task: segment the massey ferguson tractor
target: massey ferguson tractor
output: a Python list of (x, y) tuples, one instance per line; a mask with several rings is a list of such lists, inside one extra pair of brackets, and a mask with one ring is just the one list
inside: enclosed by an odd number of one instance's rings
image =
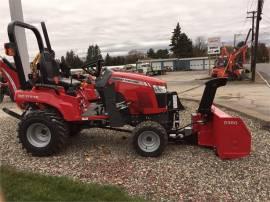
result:
[[(250, 153), (251, 145), (251, 136), (249, 130), (240, 118), (232, 117), (223, 112), (212, 104), (214, 99), (217, 88), (226, 84), (227, 78), (214, 79), (207, 82), (200, 104), (196, 113), (191, 115), (191, 124), (180, 128), (180, 119), (179, 112), (183, 108), (176, 92), (168, 92), (166, 83), (162, 80), (134, 73), (118, 72), (102, 68), (102, 60), (98, 60), (81, 68), (94, 78), (93, 80), (78, 81), (72, 78), (62, 78), (59, 69), (59, 65), (56, 61), (54, 52), (51, 47), (46, 28), (44, 23), (42, 23), (43, 32), (46, 43), (45, 47), (40, 33), (36, 27), (19, 21), (13, 21), (8, 26), (9, 43), (5, 44), (6, 53), (14, 58), (16, 75), (10, 74), (10, 78), (18, 78), (20, 86), (15, 92), (15, 102), (22, 111), (21, 115), (6, 108), (2, 110), (19, 120), (18, 133), (19, 140), (27, 152), (35, 156), (47, 156), (55, 154), (64, 148), (69, 137), (74, 135), (84, 128), (101, 128), (132, 133), (133, 137), (133, 145), (138, 154), (147, 157), (156, 157), (161, 155), (169, 141), (182, 141), (191, 142), (195, 144), (214, 148), (218, 156), (223, 159), (232, 159), (246, 156)], [(15, 32), (16, 26), (33, 31), (37, 40), (39, 51), (30, 66), (32, 73), (28, 75), (24, 74), (23, 68)], [(125, 129), (125, 125), (131, 126), (132, 130)], [(11, 69), (14, 67), (6, 66)]]

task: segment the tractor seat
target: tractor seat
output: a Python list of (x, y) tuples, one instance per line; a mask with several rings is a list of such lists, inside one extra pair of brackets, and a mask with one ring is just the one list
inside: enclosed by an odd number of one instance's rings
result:
[[(66, 90), (68, 94), (75, 95), (75, 91), (77, 90), (81, 83), (80, 81), (73, 79), (63, 78), (60, 76), (59, 65), (55, 60), (53, 54), (47, 51), (45, 51), (41, 53), (40, 63), (41, 81), (42, 83), (47, 84), (58, 85), (62, 86)], [(56, 77), (59, 82), (58, 84), (55, 80)]]
[(71, 79), (67, 78), (60, 78), (59, 83), (60, 86), (62, 86), (67, 90), (71, 87), (77, 89), (79, 86), (80, 88), (81, 82), (75, 79), (72, 79), (72, 82)]
[(96, 77), (95, 84), (97, 89), (102, 89), (106, 86), (108, 81), (110, 78), (112, 74), (112, 71), (108, 69), (105, 69), (101, 75), (97, 78)]

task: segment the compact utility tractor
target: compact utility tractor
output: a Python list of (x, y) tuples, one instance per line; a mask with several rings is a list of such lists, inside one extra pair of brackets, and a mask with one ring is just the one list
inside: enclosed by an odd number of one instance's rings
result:
[[(95, 80), (88, 79), (81, 81), (61, 77), (59, 66), (55, 60), (54, 52), (51, 47), (46, 28), (44, 23), (42, 23), (43, 32), (47, 47), (45, 48), (40, 33), (36, 27), (22, 22), (13, 21), (8, 26), (9, 43), (5, 44), (6, 52), (15, 58), (16, 70), (20, 84), (20, 89), (15, 91), (15, 102), (24, 113), (18, 114), (6, 108), (2, 109), (7, 113), (20, 120), (18, 128), (18, 137), (24, 148), (34, 156), (47, 156), (59, 152), (65, 145), (69, 136), (79, 132), (83, 128), (91, 128), (95, 127), (133, 133), (133, 146), (140, 155), (148, 157), (155, 157), (161, 155), (168, 141), (181, 140), (204, 146), (213, 147), (220, 158), (229, 159), (246, 156), (250, 153), (251, 141), (250, 133), (243, 121), (239, 118), (231, 117), (212, 105), (217, 88), (226, 84), (227, 78), (214, 79), (207, 82), (205, 90), (197, 112), (191, 115), (191, 122), (188, 126), (180, 127), (180, 122), (179, 112), (183, 107), (176, 92), (168, 92), (166, 83), (158, 79), (134, 73), (117, 72), (107, 69), (102, 69), (102, 61), (98, 60), (94, 63), (85, 65), (82, 69), (92, 75)], [(31, 64), (32, 73), (25, 77), (19, 52), (15, 31), (16, 27), (28, 29), (34, 32), (39, 47), (39, 51), (36, 58)], [(125, 130), (125, 125), (133, 126), (133, 130)]]

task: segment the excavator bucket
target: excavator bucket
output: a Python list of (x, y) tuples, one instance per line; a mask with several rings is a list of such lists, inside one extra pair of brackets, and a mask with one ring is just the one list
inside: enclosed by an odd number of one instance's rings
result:
[(215, 96), (216, 90), (219, 87), (225, 85), (227, 81), (226, 78), (221, 78), (217, 79), (214, 79), (206, 83), (206, 87), (197, 113), (192, 115), (193, 127), (193, 133), (197, 134), (198, 141), (198, 145), (212, 147), (216, 150), (217, 155), (222, 159), (233, 159), (243, 157), (249, 155), (251, 150), (251, 134), (249, 130), (241, 118), (237, 117), (233, 117), (227, 114), (212, 104)]

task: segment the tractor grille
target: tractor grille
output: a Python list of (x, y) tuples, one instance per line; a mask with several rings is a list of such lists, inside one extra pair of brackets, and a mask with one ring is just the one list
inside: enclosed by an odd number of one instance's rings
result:
[(156, 94), (157, 101), (159, 109), (160, 108), (165, 108), (167, 105), (167, 93), (158, 93), (160, 94)]

